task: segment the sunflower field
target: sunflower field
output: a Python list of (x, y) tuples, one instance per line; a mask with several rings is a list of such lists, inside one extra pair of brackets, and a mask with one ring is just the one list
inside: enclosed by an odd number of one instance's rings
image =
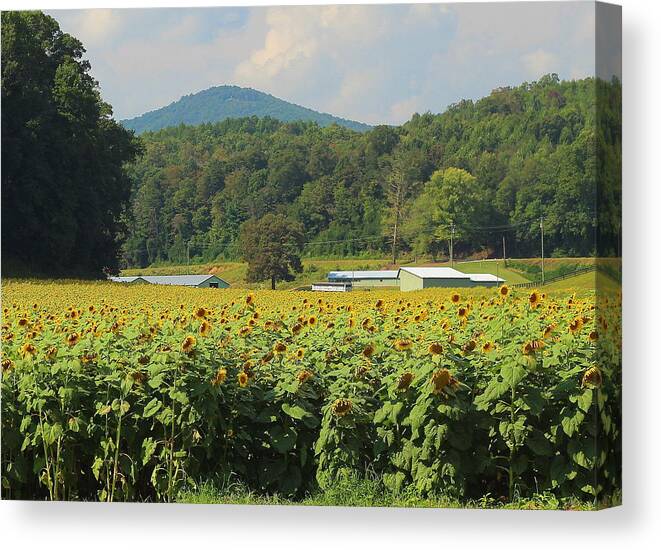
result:
[(544, 492), (598, 502), (620, 489), (621, 297), (588, 291), (552, 293), (512, 289), (437, 289), (406, 293), (391, 290), (329, 294), (305, 292), (199, 289), (106, 283), (9, 281), (3, 284), (2, 353), (2, 497), (10, 499), (133, 501), (172, 501), (181, 489), (217, 476), (236, 476), (255, 492), (296, 497), (330, 485), (346, 471), (379, 476), (391, 491), (411, 490), (466, 499), (490, 495), (508, 500)]

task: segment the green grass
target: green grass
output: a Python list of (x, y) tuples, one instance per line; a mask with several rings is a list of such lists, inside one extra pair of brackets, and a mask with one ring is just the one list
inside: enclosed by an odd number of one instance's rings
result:
[(455, 263), (455, 269), (465, 273), (471, 273), (480, 274), (487, 273), (495, 275), (505, 280), (507, 284), (529, 283), (530, 279), (525, 274), (507, 267), (502, 260), (499, 261), (480, 261)]
[(193, 504), (234, 504), (259, 505), (335, 506), (356, 507), (404, 507), (427, 508), (452, 508), (560, 510), (581, 510), (588, 511), (619, 504), (619, 496), (606, 503), (599, 505), (574, 499), (559, 499), (551, 494), (541, 494), (525, 499), (518, 499), (512, 502), (495, 499), (488, 495), (478, 500), (461, 500), (441, 495), (435, 496), (421, 496), (411, 492), (403, 492), (395, 494), (387, 490), (379, 480), (361, 478), (349, 475), (339, 480), (326, 490), (321, 490), (298, 499), (287, 498), (279, 495), (264, 495), (251, 491), (240, 483), (225, 483), (203, 482), (196, 488), (189, 488), (179, 493), (177, 502)]
[(621, 286), (616, 281), (606, 274), (599, 271), (593, 271), (581, 274), (558, 281), (541, 287), (545, 290), (549, 291), (572, 290), (592, 290), (597, 289), (601, 291), (608, 292), (621, 290)]

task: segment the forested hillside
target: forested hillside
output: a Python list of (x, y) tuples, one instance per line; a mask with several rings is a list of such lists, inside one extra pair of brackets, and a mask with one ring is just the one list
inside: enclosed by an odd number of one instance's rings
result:
[(139, 140), (113, 119), (111, 106), (102, 100), (98, 84), (89, 73), (91, 65), (84, 57), (85, 50), (81, 42), (61, 30), (55, 19), (35, 11), (2, 11), (2, 245), (3, 275), (35, 276), (39, 275), (101, 277), (104, 270), (116, 271), (121, 242), (116, 237), (123, 229), (119, 221), (131, 198), (131, 183), (123, 166), (141, 152)]
[[(175, 127), (141, 135), (146, 153), (129, 168), (134, 187), (124, 261), (126, 266), (143, 266), (156, 261), (185, 261), (187, 256), (239, 258), (237, 240), (242, 224), (270, 212), (282, 213), (303, 224), (307, 255), (339, 255), (366, 252), (390, 253), (394, 229), (397, 224), (398, 250), (412, 250), (419, 254), (446, 255), (447, 241), (454, 224), (455, 254), (462, 255), (486, 249), (501, 255), (502, 237), (506, 237), (508, 256), (538, 256), (541, 216), (544, 220), (547, 255), (594, 255), (597, 216), (605, 215), (594, 207), (598, 187), (603, 196), (616, 197), (619, 193), (617, 177), (602, 181), (598, 176), (604, 169), (619, 175), (620, 83), (597, 82), (593, 79), (560, 82), (556, 75), (547, 75), (536, 82), (496, 90), (478, 102), (463, 101), (451, 106), (443, 114), (417, 114), (401, 127), (379, 126), (363, 134), (335, 125), (323, 128), (312, 122), (282, 122), (269, 118), (229, 119), (219, 123)], [(602, 104), (597, 117), (595, 97), (599, 87)], [(603, 242), (609, 242), (608, 230), (602, 228)], [(600, 142), (603, 154), (596, 154)]]
[(240, 118), (249, 116), (270, 117), (284, 122), (295, 121), (311, 121), (323, 126), (337, 124), (358, 131), (367, 131), (371, 126), (362, 123), (344, 119), (293, 104), (257, 90), (235, 86), (217, 86), (183, 97), (170, 105), (121, 122), (126, 128), (135, 130), (138, 134), (147, 131), (153, 131), (181, 124), (193, 125), (210, 122), (217, 122), (230, 118)]

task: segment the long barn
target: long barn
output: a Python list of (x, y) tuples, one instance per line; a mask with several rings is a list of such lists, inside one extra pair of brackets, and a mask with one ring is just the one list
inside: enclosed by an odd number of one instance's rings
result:
[(450, 267), (404, 267), (399, 269), (398, 274), (400, 282), (400, 290), (405, 291), (418, 290), (426, 288), (443, 287), (447, 288), (458, 287), (497, 286), (505, 282), (503, 279), (491, 274), (467, 274)]
[(227, 288), (231, 285), (216, 275), (184, 275), (152, 276), (144, 275), (133, 277), (111, 277), (110, 280), (116, 282), (133, 284), (138, 283), (142, 283), (162, 285), (179, 286), (202, 288)]
[(330, 283), (349, 283), (354, 287), (399, 287), (398, 270), (373, 270), (371, 271), (333, 271), (328, 273), (327, 278)]

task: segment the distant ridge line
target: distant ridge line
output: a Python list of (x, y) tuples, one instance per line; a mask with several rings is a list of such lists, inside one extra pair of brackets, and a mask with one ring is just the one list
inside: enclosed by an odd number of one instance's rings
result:
[(120, 121), (122, 125), (138, 134), (183, 124), (194, 125), (219, 122), (229, 118), (260, 117), (268, 117), (284, 122), (305, 121), (315, 122), (323, 127), (335, 124), (361, 133), (370, 130), (372, 126), (359, 122), (316, 111), (278, 98), (270, 94), (253, 89), (236, 86), (225, 85), (212, 87), (199, 92), (185, 95), (170, 104), (135, 117)]

